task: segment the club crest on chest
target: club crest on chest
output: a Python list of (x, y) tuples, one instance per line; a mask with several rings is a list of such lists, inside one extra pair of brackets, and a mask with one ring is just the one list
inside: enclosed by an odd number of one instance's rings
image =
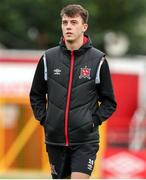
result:
[(86, 65), (84, 68), (80, 68), (80, 72), (79, 79), (85, 78), (90, 79), (91, 79), (91, 68), (88, 68)]

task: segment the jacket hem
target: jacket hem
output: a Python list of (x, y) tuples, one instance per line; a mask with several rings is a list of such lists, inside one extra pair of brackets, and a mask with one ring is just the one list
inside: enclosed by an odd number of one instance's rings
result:
[[(90, 143), (88, 144), (93, 143), (98, 143), (101, 141), (97, 140), (91, 140), (93, 141), (89, 140), (91, 141), (78, 142), (74, 143), (69, 143), (68, 147), (69, 146), (80, 145)], [(46, 141), (45, 140), (45, 144), (47, 144), (57, 146), (66, 146), (66, 144), (64, 143), (57, 143)]]

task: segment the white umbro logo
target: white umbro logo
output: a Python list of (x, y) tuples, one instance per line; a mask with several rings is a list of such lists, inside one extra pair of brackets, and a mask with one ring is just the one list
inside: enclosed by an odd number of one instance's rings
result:
[(56, 75), (60, 75), (61, 74), (61, 70), (59, 69), (55, 69), (53, 71), (55, 76)]
[(92, 170), (94, 162), (92, 159), (89, 159), (88, 164), (88, 169), (91, 170)]
[(53, 174), (57, 175), (59, 173), (56, 172), (55, 165), (51, 164), (50, 163), (51, 169), (51, 174)]
[(117, 179), (125, 178), (130, 179), (133, 177), (136, 177), (136, 174), (140, 174), (144, 171), (146, 166), (146, 162), (142, 159), (134, 154), (127, 152), (121, 151), (104, 159), (103, 162), (103, 167), (102, 165), (103, 170), (108, 171), (106, 172), (114, 174), (114, 178), (116, 175)]

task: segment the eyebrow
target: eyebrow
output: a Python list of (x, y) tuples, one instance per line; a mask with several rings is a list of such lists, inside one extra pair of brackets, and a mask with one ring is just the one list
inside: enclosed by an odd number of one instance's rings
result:
[(62, 20), (62, 22), (69, 22), (67, 21), (75, 22), (79, 22), (77, 20), (73, 19), (71, 20)]

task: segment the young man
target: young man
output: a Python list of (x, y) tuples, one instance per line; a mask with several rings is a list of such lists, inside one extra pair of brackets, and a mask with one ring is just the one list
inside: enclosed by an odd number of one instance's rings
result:
[(104, 54), (93, 47), (89, 38), (84, 34), (88, 27), (87, 23), (88, 17), (88, 11), (79, 5), (72, 4), (65, 7), (61, 10), (61, 16), (62, 24), (61, 24), (63, 36), (59, 45), (59, 46), (47, 50), (41, 58), (37, 67), (31, 89), (30, 96), (31, 105), (35, 116), (43, 126), (45, 131), (45, 141), (52, 170), (52, 177), (56, 179), (59, 178), (64, 178), (68, 177), (81, 179), (82, 178), (86, 179), (89, 178), (92, 172), (99, 145), (99, 141), (98, 126), (102, 124), (103, 121), (110, 117), (115, 110), (116, 106), (108, 64)]

